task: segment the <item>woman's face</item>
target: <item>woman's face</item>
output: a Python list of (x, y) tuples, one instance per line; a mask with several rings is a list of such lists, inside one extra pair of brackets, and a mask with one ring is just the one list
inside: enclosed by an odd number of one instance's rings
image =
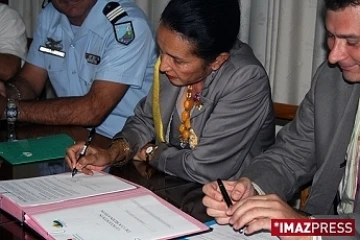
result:
[(182, 37), (179, 33), (170, 30), (163, 25), (161, 23), (157, 32), (157, 42), (160, 52), (161, 60), (160, 71), (165, 73), (171, 83), (177, 86), (185, 86), (193, 84), (201, 81), (205, 79), (212, 71), (211, 66), (206, 64), (204, 60), (193, 54), (193, 45), (187, 40)]

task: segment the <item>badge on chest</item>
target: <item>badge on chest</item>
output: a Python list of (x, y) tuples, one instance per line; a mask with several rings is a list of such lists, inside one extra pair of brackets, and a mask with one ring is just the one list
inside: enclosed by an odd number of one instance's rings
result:
[(46, 46), (40, 46), (39, 51), (45, 53), (59, 57), (64, 58), (65, 56), (65, 52), (63, 51), (61, 51), (63, 47), (62, 43), (61, 45), (62, 40), (55, 40), (49, 37), (48, 37), (46, 42), (45, 45)]
[(85, 57), (88, 63), (90, 64), (97, 65), (99, 64), (101, 59), (100, 56), (89, 53), (85, 53)]

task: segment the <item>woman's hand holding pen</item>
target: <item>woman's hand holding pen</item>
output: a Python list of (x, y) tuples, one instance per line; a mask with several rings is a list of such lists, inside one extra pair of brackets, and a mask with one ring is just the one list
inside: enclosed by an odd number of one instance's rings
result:
[(101, 171), (112, 163), (111, 151), (106, 150), (101, 148), (92, 146), (88, 146), (85, 157), (84, 155), (78, 162), (79, 156), (84, 146), (85, 142), (80, 142), (67, 149), (65, 160), (67, 164), (71, 169), (75, 168), (84, 173), (89, 175), (93, 175), (93, 171)]

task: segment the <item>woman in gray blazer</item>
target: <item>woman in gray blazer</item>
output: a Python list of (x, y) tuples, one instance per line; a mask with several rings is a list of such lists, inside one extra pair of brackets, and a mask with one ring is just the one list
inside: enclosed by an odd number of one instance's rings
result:
[(274, 142), (274, 116), (268, 77), (263, 67), (254, 55), (250, 47), (237, 39), (240, 26), (240, 9), (238, 0), (207, 0), (205, 5), (203, 0), (171, 0), (162, 14), (157, 34), (157, 39), (160, 55), (156, 68), (153, 86), (148, 96), (141, 100), (135, 110), (135, 115), (128, 119), (123, 129), (114, 138), (112, 146), (108, 150), (89, 147), (86, 156), (76, 163), (83, 144), (79, 143), (70, 148), (67, 153), (66, 161), (71, 168), (75, 167), (90, 175), (94, 171), (116, 163), (121, 165), (132, 159), (148, 161), (150, 165), (161, 171), (193, 182), (206, 183), (217, 178), (228, 179), (237, 179), (245, 166), (249, 164), (252, 158), (267, 149)]

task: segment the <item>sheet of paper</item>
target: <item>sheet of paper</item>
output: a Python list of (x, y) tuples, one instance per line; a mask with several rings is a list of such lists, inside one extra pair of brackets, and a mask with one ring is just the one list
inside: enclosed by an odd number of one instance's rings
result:
[(89, 176), (79, 172), (74, 178), (71, 177), (71, 173), (60, 174), (40, 177), (23, 179), (0, 181), (0, 192), (17, 203), (22, 206), (33, 206), (51, 203), (97, 195), (114, 192), (124, 191), (136, 188), (136, 187), (120, 180), (120, 179), (112, 175), (95, 172), (94, 176)]
[(31, 218), (37, 222), (54, 238), (60, 240), (66, 240), (70, 239), (75, 240), (107, 240), (132, 239), (134, 240), (170, 238), (179, 234), (185, 235), (191, 232), (199, 231), (199, 227), (175, 212), (163, 204), (152, 195), (148, 194), (147, 195), (96, 204), (46, 213), (32, 215)]
[(229, 225), (219, 225), (215, 223), (208, 225), (213, 229), (212, 231), (201, 234), (186, 238), (186, 239), (191, 240), (279, 240), (279, 238), (272, 236), (271, 235), (271, 234), (267, 232), (263, 232), (259, 233), (249, 236), (247, 236), (236, 231)]

